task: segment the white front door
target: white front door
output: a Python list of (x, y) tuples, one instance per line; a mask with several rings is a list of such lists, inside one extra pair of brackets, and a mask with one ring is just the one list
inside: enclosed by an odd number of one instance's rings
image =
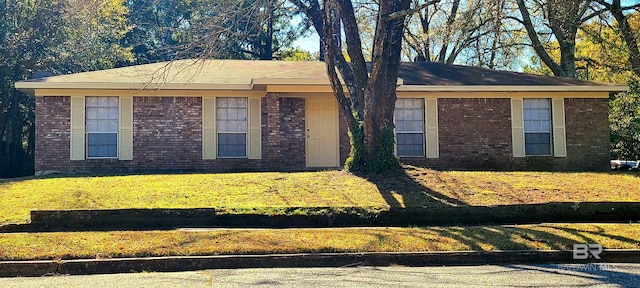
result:
[(307, 130), (306, 147), (306, 161), (307, 167), (335, 167), (339, 166), (338, 118), (337, 103), (333, 97), (327, 97), (323, 98), (306, 98), (306, 126)]

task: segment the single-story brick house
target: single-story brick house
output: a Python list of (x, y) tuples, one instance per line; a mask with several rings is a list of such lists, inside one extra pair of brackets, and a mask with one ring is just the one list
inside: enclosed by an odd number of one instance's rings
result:
[[(341, 166), (349, 153), (347, 127), (331, 91), (324, 62), (247, 61), (239, 60), (182, 60), (177, 61), (33, 79), (16, 83), (16, 88), (34, 95), (36, 102), (36, 132), (35, 163), (36, 171), (53, 171), (128, 172), (158, 170), (199, 170), (203, 171), (254, 170), (299, 170)], [(607, 170), (609, 159), (608, 98), (610, 93), (627, 90), (627, 87), (562, 78), (540, 76), (470, 67), (423, 62), (402, 64), (398, 81), (395, 123), (398, 155), (403, 162), (441, 169), (544, 170)]]

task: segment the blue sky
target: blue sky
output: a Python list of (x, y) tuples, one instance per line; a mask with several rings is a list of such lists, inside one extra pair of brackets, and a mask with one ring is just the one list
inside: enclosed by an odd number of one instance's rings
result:
[(315, 52), (319, 51), (319, 39), (318, 35), (314, 30), (308, 37), (302, 38), (294, 42), (293, 46), (296, 47), (296, 46), (300, 48), (311, 52)]

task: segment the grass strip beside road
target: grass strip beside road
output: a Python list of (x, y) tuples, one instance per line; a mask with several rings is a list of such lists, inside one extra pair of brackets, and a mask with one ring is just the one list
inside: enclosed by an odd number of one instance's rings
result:
[(640, 224), (542, 224), (538, 225), (449, 227), (401, 228), (293, 229), (220, 230), (203, 232), (181, 231), (133, 231), (87, 232), (19, 233), (0, 234), (0, 260), (121, 258), (128, 257), (183, 256), (235, 254), (314, 253), (325, 252), (390, 252), (522, 250), (568, 250), (576, 243), (597, 243), (608, 249), (640, 249)]

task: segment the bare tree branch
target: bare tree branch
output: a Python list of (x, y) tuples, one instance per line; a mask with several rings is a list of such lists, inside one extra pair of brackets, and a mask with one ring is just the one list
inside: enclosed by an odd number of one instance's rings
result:
[(417, 6), (411, 9), (403, 10), (405, 11), (400, 11), (389, 14), (386, 18), (390, 20), (392, 19), (396, 19), (403, 18), (407, 16), (418, 12), (427, 7), (437, 3), (441, 2), (441, 0), (433, 0), (428, 2), (427, 2)]

